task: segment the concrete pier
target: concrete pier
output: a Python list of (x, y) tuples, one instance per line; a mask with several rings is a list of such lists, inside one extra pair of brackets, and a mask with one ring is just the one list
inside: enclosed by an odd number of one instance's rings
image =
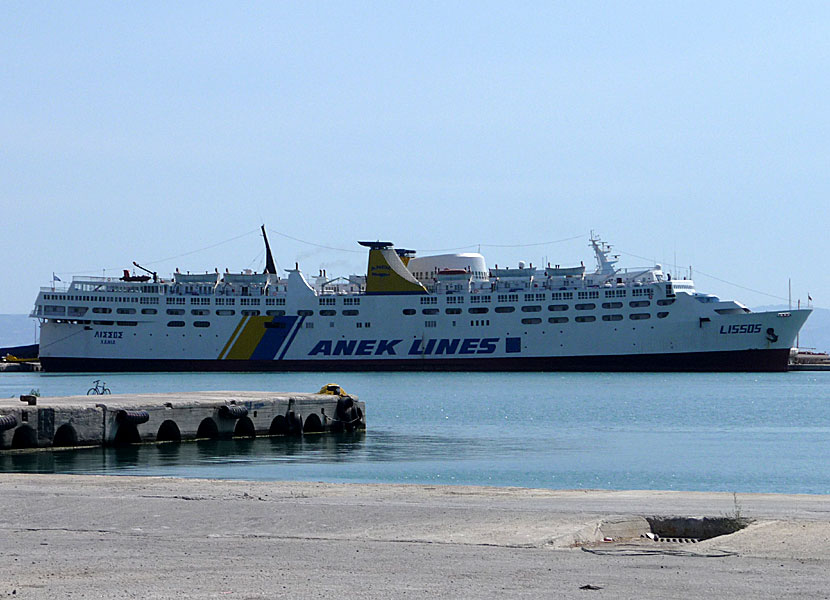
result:
[(653, 515), (719, 516), (734, 511), (733, 494), (660, 491), (571, 491), (420, 485), (352, 485), (300, 482), (213, 481), (152, 478), (6, 474), (0, 477), (0, 595), (7, 598), (208, 599), (418, 598), (533, 599), (546, 598), (664, 600), (668, 598), (710, 598), (744, 600), (827, 598), (830, 563), (830, 496), (738, 494), (738, 502), (753, 524), (738, 532), (693, 544), (655, 542), (647, 539), (623, 540), (607, 526)]
[(0, 362), (0, 372), (40, 372), (42, 369), (40, 362), (4, 362)]
[(323, 394), (223, 391), (161, 394), (140, 394), (52, 397), (25, 396), (23, 401), (16, 399), (0, 399), (0, 450), (30, 448), (102, 445), (277, 435), (289, 435), (365, 429), (365, 404), (352, 396)]

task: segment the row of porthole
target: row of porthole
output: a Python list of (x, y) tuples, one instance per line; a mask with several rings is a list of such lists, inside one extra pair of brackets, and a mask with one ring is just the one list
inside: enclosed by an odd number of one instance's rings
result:
[[(609, 322), (620, 321), (624, 319), (623, 315), (617, 314), (602, 315), (602, 321)], [(573, 321), (582, 323), (589, 322), (595, 322), (597, 319), (594, 315), (576, 316)], [(630, 320), (643, 320), (651, 318), (650, 313), (634, 313), (628, 316)], [(569, 317), (550, 317), (547, 322), (556, 324), (569, 322)], [(522, 324), (538, 324), (542, 322), (541, 318), (522, 319)], [(670, 314), (667, 312), (660, 312), (656, 314), (658, 318), (665, 318)]]
[[(552, 312), (560, 312), (569, 310), (570, 306), (565, 304), (548, 305), (548, 310)], [(542, 311), (542, 305), (527, 305), (521, 307), (521, 311), (527, 313), (538, 312)], [(595, 303), (582, 303), (574, 305), (575, 310), (593, 310), (597, 308)], [(489, 307), (471, 307), (466, 310), (472, 314), (485, 314), (489, 312)], [(650, 306), (650, 302), (646, 300), (628, 302), (631, 308), (641, 308)], [(623, 307), (623, 303), (619, 302), (606, 302), (602, 304), (602, 309), (618, 309)], [(515, 312), (515, 307), (511, 306), (498, 306), (494, 308), (494, 312), (499, 313), (510, 313)], [(435, 315), (440, 313), (440, 309), (434, 308), (425, 308), (420, 311), (425, 315)], [(462, 308), (445, 308), (445, 314), (461, 314)], [(411, 308), (402, 309), (402, 313), (407, 316), (415, 315), (417, 311)], [(674, 300), (666, 303), (670, 304)], [(657, 303), (662, 305), (661, 301)]]
[[(629, 315), (629, 320), (643, 320), (651, 318), (651, 313), (633, 313)], [(624, 316), (620, 314), (611, 314), (601, 316), (603, 321), (619, 321), (624, 319)], [(584, 316), (578, 316), (573, 319), (577, 322), (592, 322), (597, 320), (595, 316), (589, 315)], [(550, 317), (547, 322), (554, 323), (565, 323), (569, 322), (569, 317)], [(522, 324), (538, 324), (542, 322), (542, 318), (523, 318), (521, 321)], [(657, 312), (657, 318), (665, 318), (670, 314), (666, 311)], [(455, 312), (448, 312), (453, 309), (447, 309), (447, 314), (460, 314)]]

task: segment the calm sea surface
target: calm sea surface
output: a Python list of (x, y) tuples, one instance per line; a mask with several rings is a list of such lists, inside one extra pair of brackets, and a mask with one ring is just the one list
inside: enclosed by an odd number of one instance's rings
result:
[[(111, 374), (103, 377), (114, 393), (214, 390), (317, 391), (323, 384), (335, 381), (367, 403), (368, 431), (363, 435), (309, 436), (302, 439), (262, 438), (254, 440), (151, 445), (123, 448), (0, 454), (0, 472), (39, 472), (197, 477), (261, 480), (454, 484), (567, 488), (710, 490), (746, 492), (830, 493), (830, 371), (775, 374), (385, 374), (381, 373), (203, 374)], [(43, 396), (83, 395), (98, 375), (18, 374), (0, 374), (0, 394), (8, 398), (38, 388)]]

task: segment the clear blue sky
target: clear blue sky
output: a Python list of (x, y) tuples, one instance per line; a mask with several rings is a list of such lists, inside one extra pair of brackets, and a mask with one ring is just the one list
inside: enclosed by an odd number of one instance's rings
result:
[[(365, 271), (365, 257), (355, 240), (381, 238), (424, 251), (480, 244), (489, 264), (593, 262), (586, 237), (593, 228), (624, 252), (621, 265), (637, 266), (651, 261), (694, 266), (697, 287), (756, 306), (777, 300), (706, 277), (702, 273), (785, 298), (790, 276), (796, 298), (811, 294), (817, 306), (830, 306), (826, 240), (830, 233), (830, 5), (826, 3), (435, 2), (104, 3), (4, 2), (0, 10), (0, 195), (4, 257), (0, 264), (0, 314), (29, 312), (39, 286), (49, 284), (53, 270), (66, 281), (72, 272), (109, 272), (142, 261), (161, 271), (262, 268), (258, 224), (300, 239), (357, 252), (327, 250), (271, 234), (278, 264), (341, 274)], [(582, 239), (522, 248), (485, 246), (541, 243), (581, 235)], [(185, 256), (180, 255), (242, 235), (237, 240)]]

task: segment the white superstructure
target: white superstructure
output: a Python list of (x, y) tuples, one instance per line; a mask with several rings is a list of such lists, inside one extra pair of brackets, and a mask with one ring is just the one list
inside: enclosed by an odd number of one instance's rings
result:
[(640, 269), (618, 269), (609, 245), (591, 238), (598, 267), (590, 273), (584, 267), (532, 266), (488, 269), (483, 256), (473, 253), (417, 257), (386, 242), (361, 242), (370, 249), (367, 275), (333, 279), (323, 272), (309, 279), (296, 267), (281, 278), (274, 273), (235, 273), (175, 274), (169, 279), (128, 276), (121, 278), (77, 277), (65, 288), (42, 288), (31, 315), (41, 320), (40, 357), (45, 370), (97, 371), (111, 370), (786, 370), (789, 351), (810, 310), (753, 313), (741, 303), (698, 292), (690, 279), (672, 280), (658, 265)]

